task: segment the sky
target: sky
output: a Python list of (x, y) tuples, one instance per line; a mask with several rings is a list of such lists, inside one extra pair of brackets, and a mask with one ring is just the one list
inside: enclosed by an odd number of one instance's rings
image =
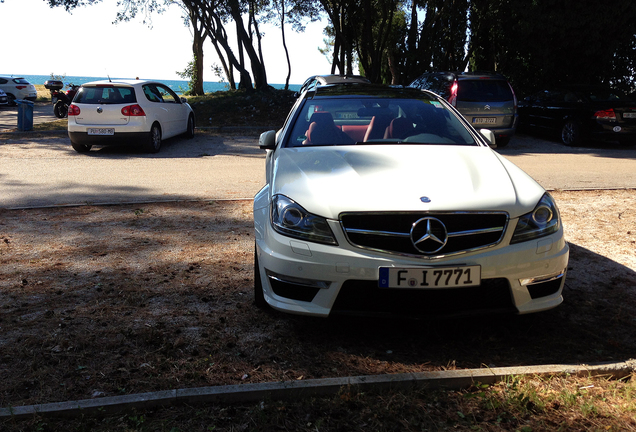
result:
[[(188, 27), (184, 26), (181, 8), (172, 6), (161, 15), (152, 15), (152, 29), (142, 23), (142, 16), (126, 23), (113, 24), (117, 11), (116, 0), (105, 0), (96, 5), (78, 8), (69, 14), (62, 8), (50, 8), (44, 0), (5, 0), (0, 5), (0, 30), (5, 36), (0, 53), (0, 75), (54, 75), (124, 78), (135, 78), (165, 80), (181, 79), (175, 72), (184, 70), (192, 59), (192, 36)], [(293, 33), (290, 26), (286, 26), (286, 37), (292, 65), (290, 84), (302, 84), (308, 76), (330, 73), (330, 63), (317, 49), (323, 46), (325, 20), (308, 25), (305, 33)], [(284, 84), (288, 72), (279, 29), (273, 26), (261, 28), (264, 33), (263, 47), (269, 84)], [(219, 81), (212, 71), (212, 65), (219, 62), (212, 44), (208, 41), (204, 47), (204, 81)]]

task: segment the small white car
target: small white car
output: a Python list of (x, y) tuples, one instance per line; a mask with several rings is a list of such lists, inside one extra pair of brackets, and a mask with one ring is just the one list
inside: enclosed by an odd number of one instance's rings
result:
[(8, 97), (6, 93), (1, 89), (0, 90), (0, 106), (7, 106), (8, 104)]
[(68, 132), (73, 148), (79, 153), (89, 152), (93, 145), (140, 145), (148, 152), (155, 153), (160, 151), (162, 140), (183, 134), (192, 139), (195, 132), (195, 118), (192, 109), (185, 98), (181, 98), (166, 85), (156, 81), (136, 80), (120, 80), (114, 81), (107, 80), (87, 83), (81, 86), (68, 110)]
[(262, 133), (259, 144), (266, 152), (265, 185), (255, 196), (253, 208), (255, 231), (254, 295), (256, 305), (292, 313), (324, 317), (334, 314), (380, 314), (428, 316), (502, 312), (520, 314), (547, 310), (562, 303), (562, 294), (568, 262), (569, 250), (555, 201), (535, 180), (489, 147), (494, 145), (494, 134), (486, 129), (477, 132), (450, 104), (430, 91), (362, 84), (317, 85), (301, 94), (281, 130)]
[(0, 76), (0, 90), (3, 90), (6, 94), (8, 98), (8, 104), (12, 106), (16, 105), (15, 100), (24, 100), (35, 101), (37, 98), (37, 91), (34, 85), (30, 84), (25, 78), (20, 77)]

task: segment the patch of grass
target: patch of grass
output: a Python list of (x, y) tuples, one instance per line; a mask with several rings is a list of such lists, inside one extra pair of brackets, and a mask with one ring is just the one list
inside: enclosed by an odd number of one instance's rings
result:
[(65, 117), (65, 119), (60, 119), (55, 121), (42, 123), (35, 123), (33, 126), (33, 131), (48, 131), (55, 130), (66, 131), (68, 126), (68, 121)]
[[(281, 127), (296, 99), (294, 91), (271, 89), (262, 92), (230, 91), (220, 91), (207, 94), (203, 96), (185, 96), (195, 113), (197, 127), (222, 127), (226, 126), (237, 127), (268, 127), (277, 128)], [(34, 130), (59, 130), (66, 129), (66, 119), (59, 122), (51, 122), (40, 125)], [(51, 102), (51, 95), (49, 90), (45, 89), (43, 85), (35, 85), (38, 92), (37, 102)]]
[(39, 85), (35, 85), (37, 92), (37, 97), (36, 101), (39, 102), (46, 102), (51, 103), (51, 95), (50, 90), (46, 89), (43, 85)]
[(252, 126), (278, 128), (282, 125), (295, 100), (295, 93), (291, 91), (271, 89), (264, 92), (226, 91), (219, 91), (202, 96), (188, 97), (188, 101), (195, 112), (197, 127)]
[(26, 421), (7, 422), (7, 431), (34, 430), (45, 425), (44, 430), (56, 430), (63, 427), (69, 431), (80, 430), (105, 431), (115, 430), (138, 431), (202, 431), (206, 430), (223, 431), (246, 430), (250, 431), (281, 430), (330, 432), (328, 431), (490, 431), (494, 430), (527, 432), (551, 430), (576, 431), (623, 431), (636, 429), (636, 381), (633, 376), (622, 380), (612, 380), (601, 377), (542, 377), (529, 375), (512, 377), (490, 386), (477, 384), (469, 389), (456, 391), (416, 389), (411, 391), (361, 392), (354, 387), (343, 387), (337, 395), (329, 397), (313, 397), (288, 401), (265, 400), (254, 404), (183, 406), (108, 415), (87, 416), (79, 419), (56, 420), (36, 417)]

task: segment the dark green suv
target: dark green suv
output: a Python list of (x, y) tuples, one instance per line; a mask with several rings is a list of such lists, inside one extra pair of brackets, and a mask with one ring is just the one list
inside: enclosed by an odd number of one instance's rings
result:
[(497, 147), (503, 147), (507, 145), (516, 131), (518, 115), (517, 110), (517, 99), (511, 86), (505, 77), (499, 74), (491, 73), (463, 72), (432, 72), (423, 74), (411, 83), (410, 87), (433, 91), (447, 100), (477, 129), (486, 128), (490, 130), (495, 134)]

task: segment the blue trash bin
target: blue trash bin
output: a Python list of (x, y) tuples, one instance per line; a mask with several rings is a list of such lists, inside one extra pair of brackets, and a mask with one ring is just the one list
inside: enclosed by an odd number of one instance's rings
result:
[(16, 100), (18, 111), (18, 131), (29, 131), (33, 130), (33, 111), (34, 103), (30, 101), (26, 100)]

